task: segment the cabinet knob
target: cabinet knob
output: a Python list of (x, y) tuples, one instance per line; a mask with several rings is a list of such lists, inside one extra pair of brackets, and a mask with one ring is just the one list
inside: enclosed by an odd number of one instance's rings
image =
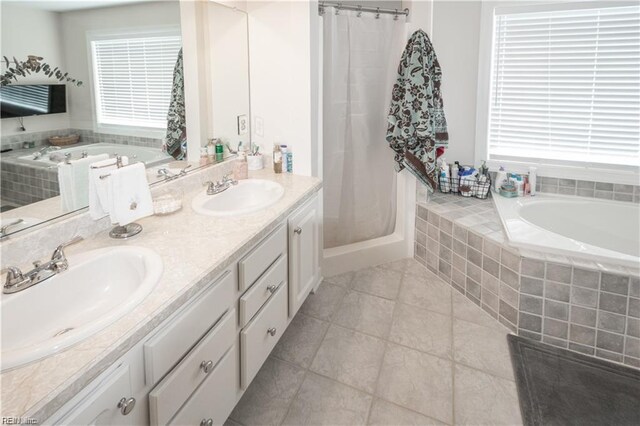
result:
[(271, 285), (267, 287), (267, 290), (272, 294), (276, 292), (274, 291), (276, 291), (278, 287), (275, 285)]
[(276, 331), (277, 331), (275, 327), (271, 328), (270, 327), (267, 331), (268, 334), (272, 336), (275, 336), (276, 335)]
[(213, 361), (209, 360), (210, 361), (202, 361), (200, 365), (201, 370), (206, 374), (207, 374), (212, 370), (213, 366)]
[(136, 402), (135, 398), (131, 397), (131, 398), (122, 397), (117, 406), (120, 410), (121, 414), (126, 416), (127, 415), (134, 409)]
[(200, 426), (213, 426), (213, 421), (210, 417), (209, 419), (202, 419), (200, 423)]
[(294, 229), (294, 233), (298, 234), (299, 235), (301, 234), (303, 230), (302, 229), (301, 227), (297, 227)]

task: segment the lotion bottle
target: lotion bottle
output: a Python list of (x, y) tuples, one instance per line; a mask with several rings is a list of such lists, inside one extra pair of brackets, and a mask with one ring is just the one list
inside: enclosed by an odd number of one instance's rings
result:
[(536, 193), (536, 188), (537, 168), (535, 167), (530, 167), (529, 170), (529, 177), (530, 195), (535, 197)]
[(497, 172), (494, 189), (499, 192), (501, 187), (507, 180), (507, 174), (503, 167), (501, 166), (498, 172)]

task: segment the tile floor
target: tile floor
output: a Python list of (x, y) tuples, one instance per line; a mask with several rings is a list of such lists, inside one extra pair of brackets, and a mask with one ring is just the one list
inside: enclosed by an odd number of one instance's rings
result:
[(413, 259), (407, 259), (380, 266), (325, 279), (317, 292), (309, 297), (230, 416), (227, 425), (438, 425), (442, 424), (505, 425), (522, 424), (506, 338), (508, 330)]

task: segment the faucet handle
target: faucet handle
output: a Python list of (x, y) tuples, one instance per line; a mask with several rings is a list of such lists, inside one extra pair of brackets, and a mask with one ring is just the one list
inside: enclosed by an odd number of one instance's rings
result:
[(28, 279), (23, 276), (23, 274), (19, 268), (11, 266), (2, 269), (1, 273), (7, 272), (4, 288), (5, 293), (12, 292), (11, 290), (19, 287), (23, 285)]
[(79, 242), (83, 240), (83, 237), (79, 236), (75, 236), (70, 240), (59, 245), (54, 251), (52, 255), (52, 261), (66, 263), (66, 258), (63, 249), (68, 246)]
[(213, 195), (215, 192), (215, 188), (216, 190), (217, 183), (216, 183), (212, 181), (207, 181), (203, 183), (203, 186), (207, 186), (207, 194), (209, 195)]

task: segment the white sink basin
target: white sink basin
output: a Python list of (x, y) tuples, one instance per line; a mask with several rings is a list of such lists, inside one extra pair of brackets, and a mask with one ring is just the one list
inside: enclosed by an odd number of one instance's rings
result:
[(75, 255), (68, 256), (69, 269), (27, 289), (13, 294), (2, 294), (1, 305), (2, 332), (1, 361), (2, 371), (51, 355), (87, 338), (114, 322), (137, 306), (155, 288), (161, 277), (163, 268), (160, 256), (152, 250), (132, 246), (98, 249)]
[(192, 202), (193, 209), (198, 213), (211, 216), (231, 216), (247, 214), (255, 212), (274, 204), (284, 195), (284, 188), (279, 184), (273, 181), (257, 179), (249, 179), (245, 180), (240, 180), (238, 184), (232, 186), (228, 189), (216, 195), (207, 195), (205, 191), (195, 197)]

